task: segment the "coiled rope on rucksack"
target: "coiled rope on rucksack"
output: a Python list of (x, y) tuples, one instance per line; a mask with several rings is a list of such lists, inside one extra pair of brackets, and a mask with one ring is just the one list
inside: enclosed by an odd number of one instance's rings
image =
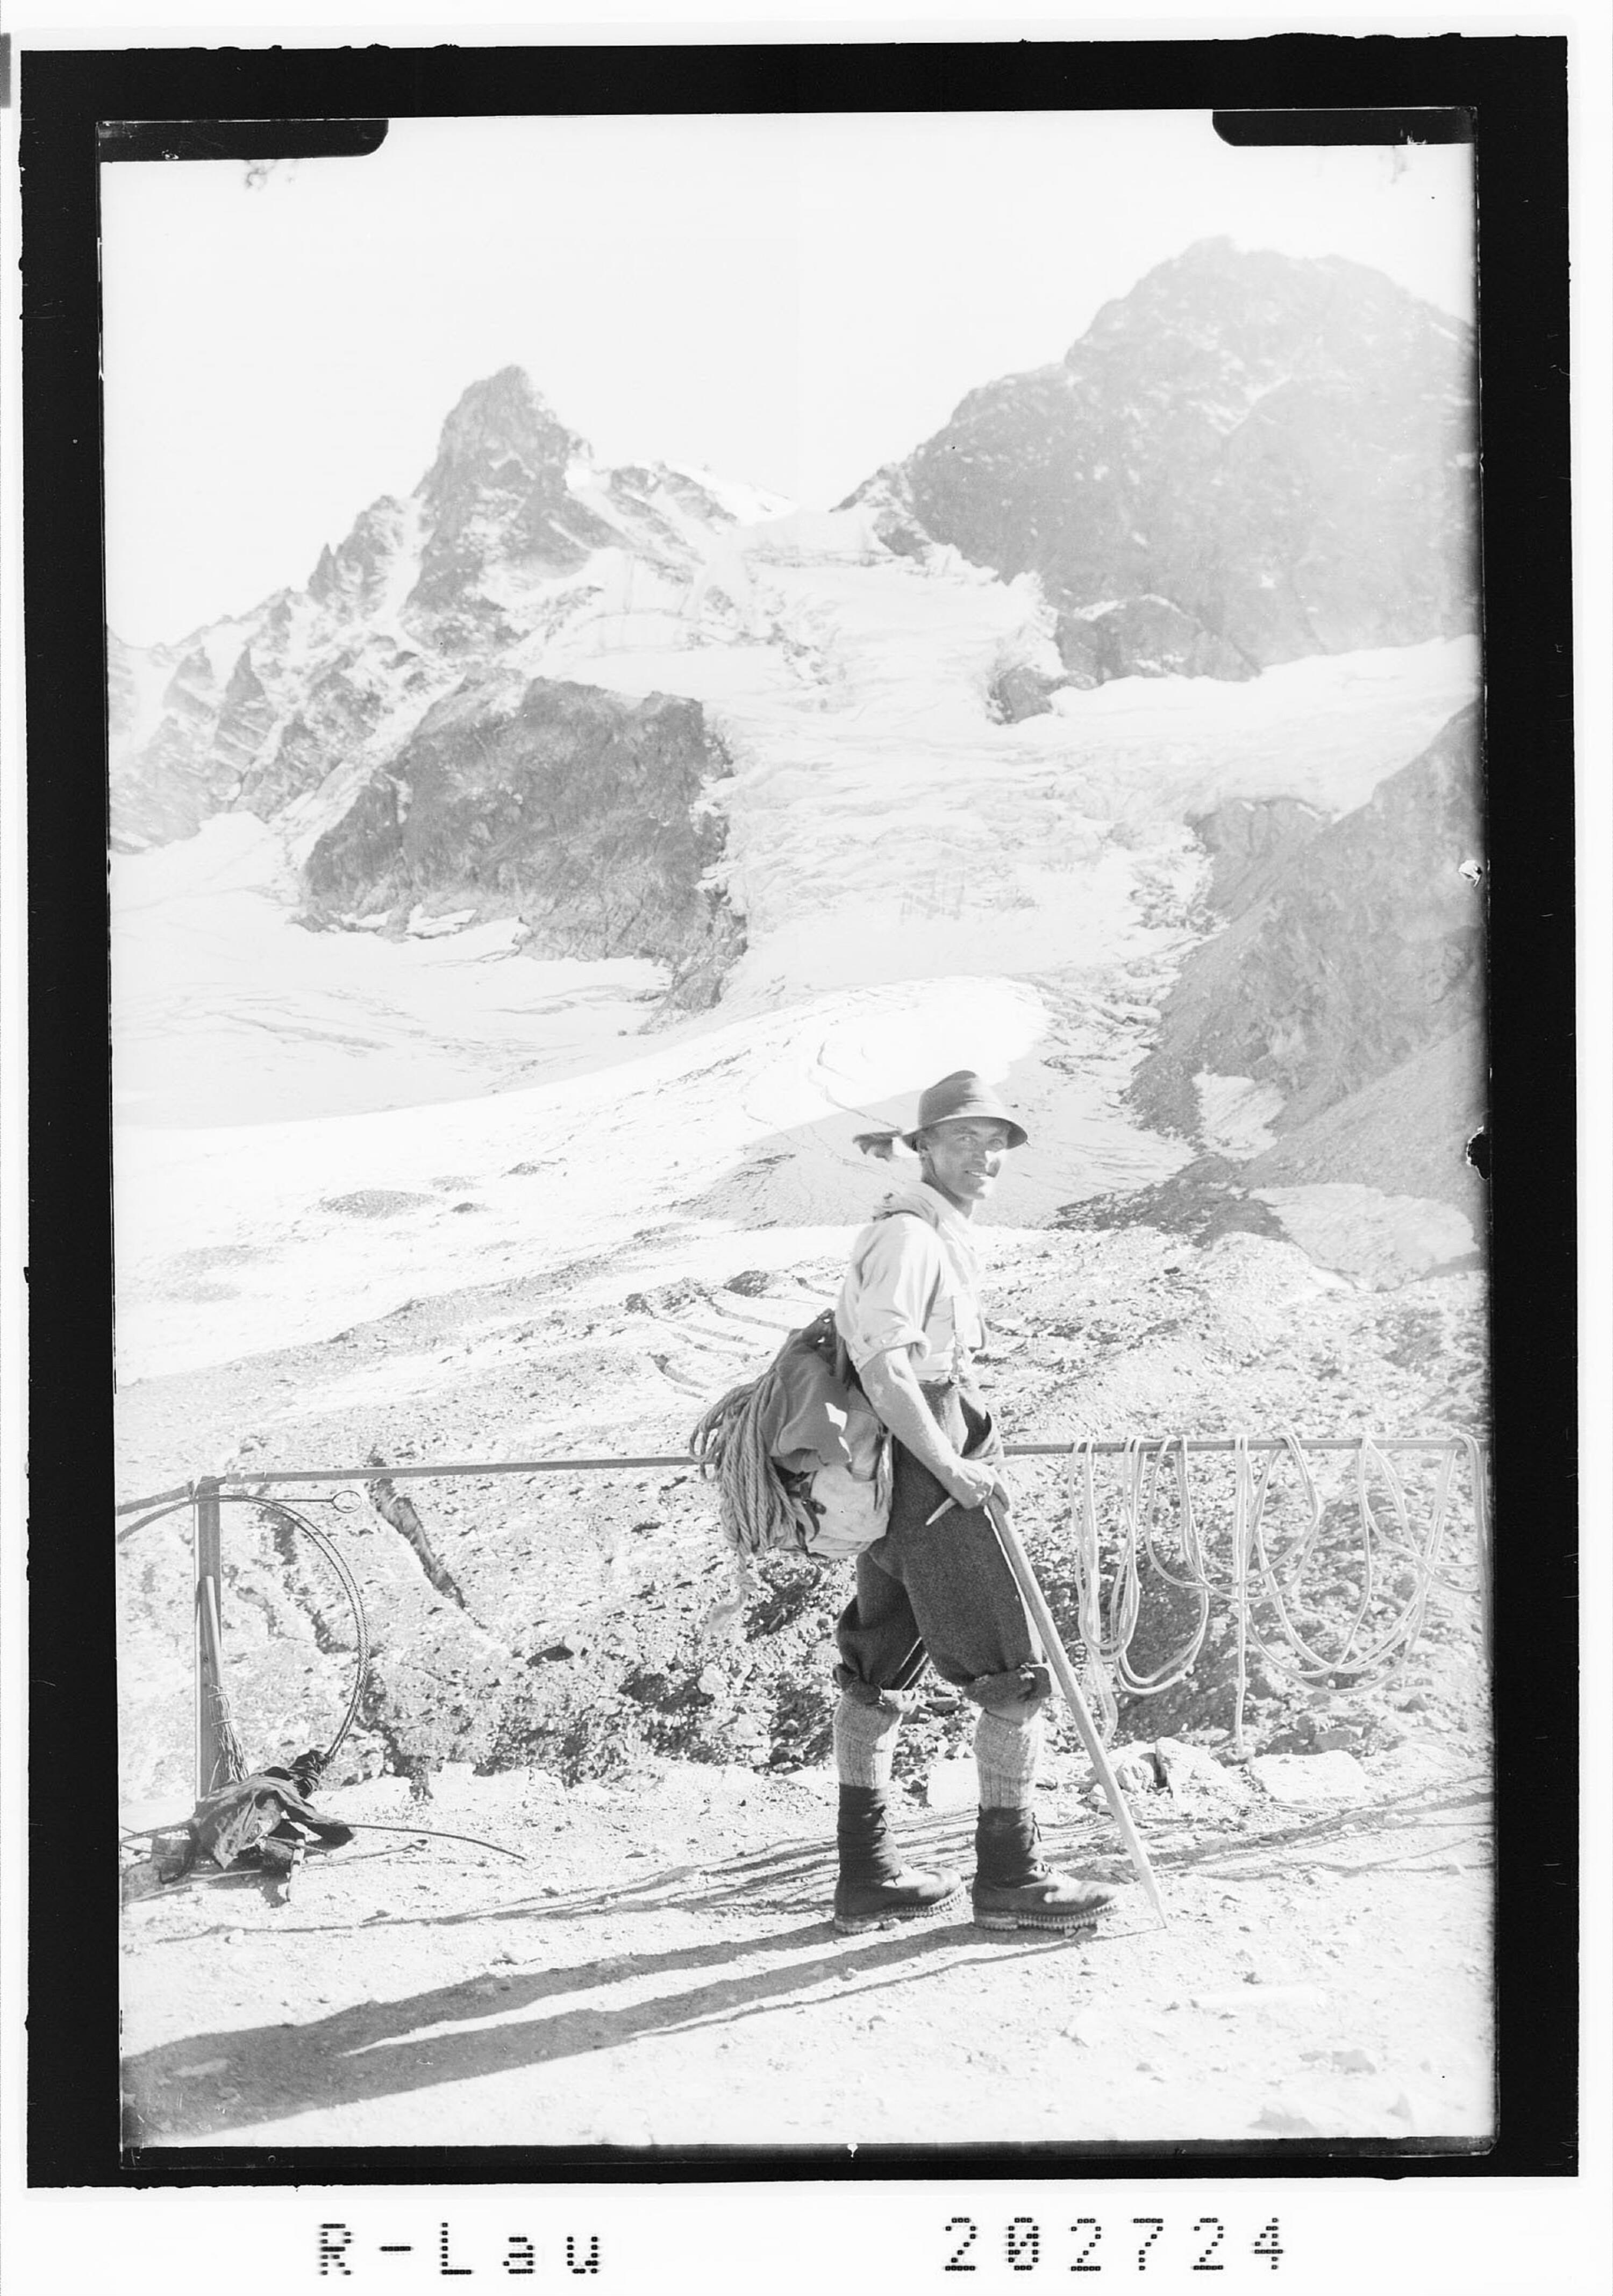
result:
[(720, 1532), (736, 1555), (748, 1556), (792, 1546), (805, 1552), (816, 1521), (805, 1494), (790, 1491), (771, 1456), (765, 1425), (767, 1400), (766, 1375), (732, 1388), (703, 1414), (689, 1435), (689, 1447), (702, 1474), (715, 1484)]

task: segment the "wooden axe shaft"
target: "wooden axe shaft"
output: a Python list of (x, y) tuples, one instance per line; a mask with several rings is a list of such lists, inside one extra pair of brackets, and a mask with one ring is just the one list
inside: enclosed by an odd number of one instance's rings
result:
[(1101, 1739), (1088, 1710), (1074, 1671), (1023, 1545), (997, 1498), (987, 1500), (986, 1510), (1055, 1676), (1074, 1716), (1081, 1739), (1096, 1772), (1136, 1874), (1148, 1895), (1164, 1929), (1170, 1925), (1150, 1862)]

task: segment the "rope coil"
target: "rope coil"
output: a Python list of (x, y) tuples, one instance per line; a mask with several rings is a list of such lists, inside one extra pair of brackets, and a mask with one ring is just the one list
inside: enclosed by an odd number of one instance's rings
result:
[[(347, 1598), (355, 1626), (356, 1660), (353, 1683), (339, 1727), (318, 1760), (322, 1769), (328, 1765), (354, 1726), (367, 1677), (370, 1648), (368, 1625), (356, 1580), (336, 1545), (313, 1523), (283, 1503), (258, 1495), (250, 1497), (223, 1492), (218, 1504), (253, 1506), (307, 1538), (331, 1565)], [(228, 1783), (237, 1782), (246, 1775), (246, 1762), (224, 1685), (221, 1664), (214, 1670), (215, 1718)], [(130, 1532), (193, 1503), (189, 1486), (182, 1497), (129, 1526)], [(208, 1620), (217, 1660), (217, 1624), (216, 1614)]]
[[(1463, 1591), (1441, 1570), (1459, 1455), (1465, 1457), (1472, 1501), (1486, 1655), (1489, 1649), (1490, 1546), (1483, 1456), (1477, 1439), (1463, 1435), (1446, 1439), (1422, 1526), (1380, 1439), (1366, 1431), (1351, 1447), (1361, 1578), (1351, 1616), (1331, 1652), (1316, 1646), (1316, 1626), (1304, 1616), (1303, 1589), (1322, 1539), (1327, 1511), (1300, 1437), (1284, 1427), (1256, 1468), (1248, 1435), (1232, 1438), (1232, 1489), (1224, 1554), (1213, 1552), (1201, 1528), (1188, 1470), (1188, 1438), (1128, 1439), (1121, 1450), (1115, 1491), (1112, 1559), (1105, 1587), (1093, 1439), (1077, 1438), (1067, 1451), (1068, 1524), (1078, 1636), (1088, 1677), (1109, 1733), (1117, 1724), (1112, 1683), (1134, 1696), (1155, 1696), (1185, 1679), (1201, 1657), (1217, 1597), (1230, 1609), (1234, 1642), (1233, 1743), (1241, 1753), (1251, 1647), (1267, 1673), (1306, 1686), (1384, 1677), (1407, 1657), (1422, 1632), (1433, 1594), (1459, 1596)], [(1183, 1644), (1150, 1674), (1138, 1671), (1130, 1655), (1142, 1609), (1142, 1563), (1167, 1585), (1194, 1596), (1196, 1617)], [(1278, 1552), (1267, 1513), (1276, 1479), (1284, 1464), (1293, 1470), (1302, 1522), (1287, 1554)], [(1175, 1455), (1175, 1538), (1158, 1525), (1167, 1456)]]
[[(1486, 1441), (1475, 1436), (1310, 1438), (1284, 1426), (1275, 1437), (1141, 1437), (1006, 1445), (1005, 1456), (1064, 1459), (1077, 1634), (1072, 1658), (1109, 1739), (1118, 1726), (1116, 1684), (1132, 1696), (1157, 1696), (1186, 1678), (1203, 1654), (1217, 1597), (1230, 1608), (1235, 1650), (1234, 1747), (1241, 1752), (1251, 1644), (1267, 1673), (1302, 1685), (1380, 1678), (1410, 1656), (1435, 1593), (1459, 1598), (1467, 1593), (1441, 1569), (1459, 1458), (1465, 1465), (1474, 1524), (1478, 1596), (1486, 1659), (1492, 1650), (1493, 1559)], [(758, 1421), (759, 1382), (745, 1382), (714, 1403), (692, 1431), (690, 1453), (669, 1457), (494, 1462), (389, 1468), (389, 1476), (442, 1476), (692, 1465), (716, 1481), (734, 1583), (704, 1623), (706, 1633), (737, 1623), (756, 1589), (752, 1552), (801, 1551), (810, 1527), (801, 1497), (771, 1472)], [(1306, 1453), (1350, 1453), (1362, 1578), (1353, 1616), (1331, 1655), (1314, 1644), (1315, 1625), (1301, 1619), (1303, 1586), (1322, 1537), (1327, 1512)], [(322, 1762), (332, 1759), (355, 1722), (368, 1669), (368, 1629), (356, 1585), (337, 1547), (299, 1513), (264, 1494), (268, 1481), (374, 1481), (373, 1464), (362, 1470), (281, 1470), (249, 1478), (252, 1489), (220, 1491), (219, 1504), (253, 1505), (311, 1539), (340, 1579), (356, 1624), (357, 1669), (346, 1710)], [(1139, 1673), (1130, 1656), (1142, 1610), (1142, 1564), (1170, 1587), (1193, 1595), (1196, 1615), (1185, 1644), (1150, 1674)], [(1232, 1454), (1232, 1491), (1224, 1553), (1202, 1528), (1189, 1472), (1189, 1452)], [(1268, 1502), (1283, 1464), (1296, 1476), (1305, 1522), (1288, 1554), (1278, 1552), (1267, 1522)], [(1388, 1456), (1390, 1449), (1441, 1455), (1424, 1528), (1419, 1530), (1405, 1486)], [(1118, 1459), (1117, 1525), (1112, 1570), (1105, 1588), (1095, 1467), (1099, 1453)], [(194, 1501), (195, 1484), (120, 1505), (119, 1542)], [(227, 1764), (240, 1775), (243, 1760), (221, 1685), (216, 1718)], [(1159, 1524), (1162, 1495), (1175, 1483), (1175, 1535)], [(1374, 1607), (1390, 1615), (1369, 1631)]]

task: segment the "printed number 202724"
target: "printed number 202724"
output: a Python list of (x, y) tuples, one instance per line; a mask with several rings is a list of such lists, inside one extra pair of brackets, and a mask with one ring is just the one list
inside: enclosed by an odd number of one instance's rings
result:
[[(1158, 2243), (1167, 2236), (1167, 2218), (1140, 2215), (1118, 2226), (1110, 2225), (1107, 2257), (1100, 2254), (1105, 2242), (1105, 2226), (1096, 2217), (1077, 2217), (1067, 2229), (1072, 2253), (1068, 2270), (1089, 2275), (1109, 2269), (1146, 2272)], [(983, 2247), (978, 2223), (971, 2218), (957, 2215), (947, 2221), (946, 2231), (954, 2246), (944, 2268), (946, 2273), (972, 2273), (999, 2260), (992, 2256), (989, 2234)], [(1044, 2238), (1037, 2219), (1018, 2215), (1004, 2226), (1001, 2260), (1013, 2272), (1030, 2273), (1044, 2262)], [(1187, 2233), (1198, 2251), (1190, 2269), (1208, 2273), (1224, 2271), (1225, 2264), (1216, 2253), (1224, 2248), (1225, 2227), (1220, 2218), (1202, 2217), (1195, 2220)], [(1250, 2252), (1277, 2270), (1283, 2254), (1277, 2218), (1267, 2222), (1251, 2244)], [(1058, 2259), (1050, 2253), (1045, 2259), (1056, 2267)]]

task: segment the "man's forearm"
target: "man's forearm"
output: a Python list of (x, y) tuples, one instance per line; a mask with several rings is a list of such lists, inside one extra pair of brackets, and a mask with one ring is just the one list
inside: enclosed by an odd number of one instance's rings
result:
[(943, 1484), (950, 1487), (961, 1463), (959, 1455), (931, 1414), (905, 1350), (894, 1349), (872, 1359), (861, 1370), (860, 1376), (865, 1395), (884, 1424), (903, 1446)]

